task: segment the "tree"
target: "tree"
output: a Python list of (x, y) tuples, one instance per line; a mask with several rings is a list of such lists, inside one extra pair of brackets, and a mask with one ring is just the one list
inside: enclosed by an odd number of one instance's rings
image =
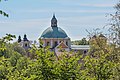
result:
[(116, 66), (116, 64), (113, 59), (111, 59), (113, 51), (114, 51), (114, 49), (111, 45), (107, 44), (105, 40), (101, 39), (100, 37), (96, 35), (97, 37), (95, 39), (90, 41), (90, 47), (91, 47), (88, 53), (88, 55), (86, 55), (83, 59), (83, 69), (81, 71), (83, 75), (82, 77), (83, 77), (82, 79), (100, 80), (104, 80), (113, 79), (114, 76), (115, 78), (114, 71), (114, 70)]
[(113, 44), (115, 44), (119, 46), (120, 44), (120, 2), (119, 2), (115, 5), (114, 9), (115, 7), (116, 11), (115, 14), (110, 14), (111, 18), (109, 26), (110, 26), (109, 30), (111, 34), (110, 36), (110, 40), (111, 40)]
[(89, 41), (86, 40), (86, 38), (82, 38), (81, 40), (72, 41), (72, 44), (75, 45), (89, 45)]
[[(1, 10), (0, 9), (0, 14), (5, 16), (8, 17), (10, 16), (5, 12)], [(2, 0), (0, 0), (1, 3)], [(6, 1), (8, 0), (4, 0)]]
[(120, 65), (120, 1), (115, 5), (114, 9), (115, 7), (116, 11), (114, 14), (110, 14), (111, 18), (110, 22), (110, 26), (109, 30), (111, 34), (110, 36), (110, 40), (112, 43), (111, 44), (113, 47), (113, 51), (111, 55), (112, 60), (113, 59), (117, 66), (115, 68), (115, 73), (113, 73), (117, 76), (114, 78), (119, 79), (120, 79), (120, 75), (119, 77), (120, 73), (119, 70), (120, 72), (120, 67), (119, 69)]
[[(0, 75), (0, 79), (13, 79), (17, 80), (21, 79), (26, 80), (35, 80), (33, 79), (42, 80), (54, 80), (58, 79), (62, 80), (69, 79), (75, 79), (73, 80), (79, 79), (80, 75), (79, 77), (80, 64), (79, 66), (78, 61), (80, 57), (78, 54), (71, 54), (67, 53), (62, 55), (57, 58), (54, 54), (54, 53), (49, 51), (47, 47), (45, 48), (39, 48), (34, 45), (33, 46), (30, 50), (30, 53), (35, 54), (33, 58), (31, 58), (21, 55), (21, 53), (19, 53), (19, 51), (14, 50), (14, 45), (13, 43), (9, 43), (9, 40), (12, 40), (12, 36), (8, 35), (1, 39), (4, 43), (3, 42), (5, 49), (6, 53), (0, 57), (0, 73), (3, 73), (1, 74)], [(1, 42), (0, 44), (1, 46)], [(8, 37), (9, 36), (11, 37)], [(4, 56), (5, 55), (7, 56)]]

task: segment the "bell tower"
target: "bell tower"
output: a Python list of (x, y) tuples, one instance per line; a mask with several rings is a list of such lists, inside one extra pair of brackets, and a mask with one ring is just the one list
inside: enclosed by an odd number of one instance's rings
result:
[(28, 50), (30, 47), (30, 42), (27, 38), (27, 35), (25, 33), (24, 36), (23, 40), (22, 45), (25, 50)]
[(57, 27), (57, 20), (55, 16), (55, 14), (53, 14), (53, 18), (51, 20), (51, 27)]

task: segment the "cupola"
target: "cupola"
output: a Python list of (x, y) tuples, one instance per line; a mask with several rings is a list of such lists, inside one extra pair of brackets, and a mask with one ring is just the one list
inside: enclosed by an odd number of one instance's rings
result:
[(57, 20), (55, 16), (55, 14), (53, 14), (53, 16), (51, 20), (51, 27), (57, 27)]

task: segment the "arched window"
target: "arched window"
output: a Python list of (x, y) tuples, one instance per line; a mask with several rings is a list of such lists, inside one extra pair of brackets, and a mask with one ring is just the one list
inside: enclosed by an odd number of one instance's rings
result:
[(25, 47), (27, 47), (27, 43), (26, 42)]
[(68, 46), (68, 42), (66, 42), (67, 47)]

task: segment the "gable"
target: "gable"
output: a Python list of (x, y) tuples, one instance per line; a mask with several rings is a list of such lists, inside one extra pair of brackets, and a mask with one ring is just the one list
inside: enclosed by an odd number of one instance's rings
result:
[(57, 47), (58, 48), (67, 48), (69, 47), (65, 44), (63, 43), (65, 42), (61, 42)]

